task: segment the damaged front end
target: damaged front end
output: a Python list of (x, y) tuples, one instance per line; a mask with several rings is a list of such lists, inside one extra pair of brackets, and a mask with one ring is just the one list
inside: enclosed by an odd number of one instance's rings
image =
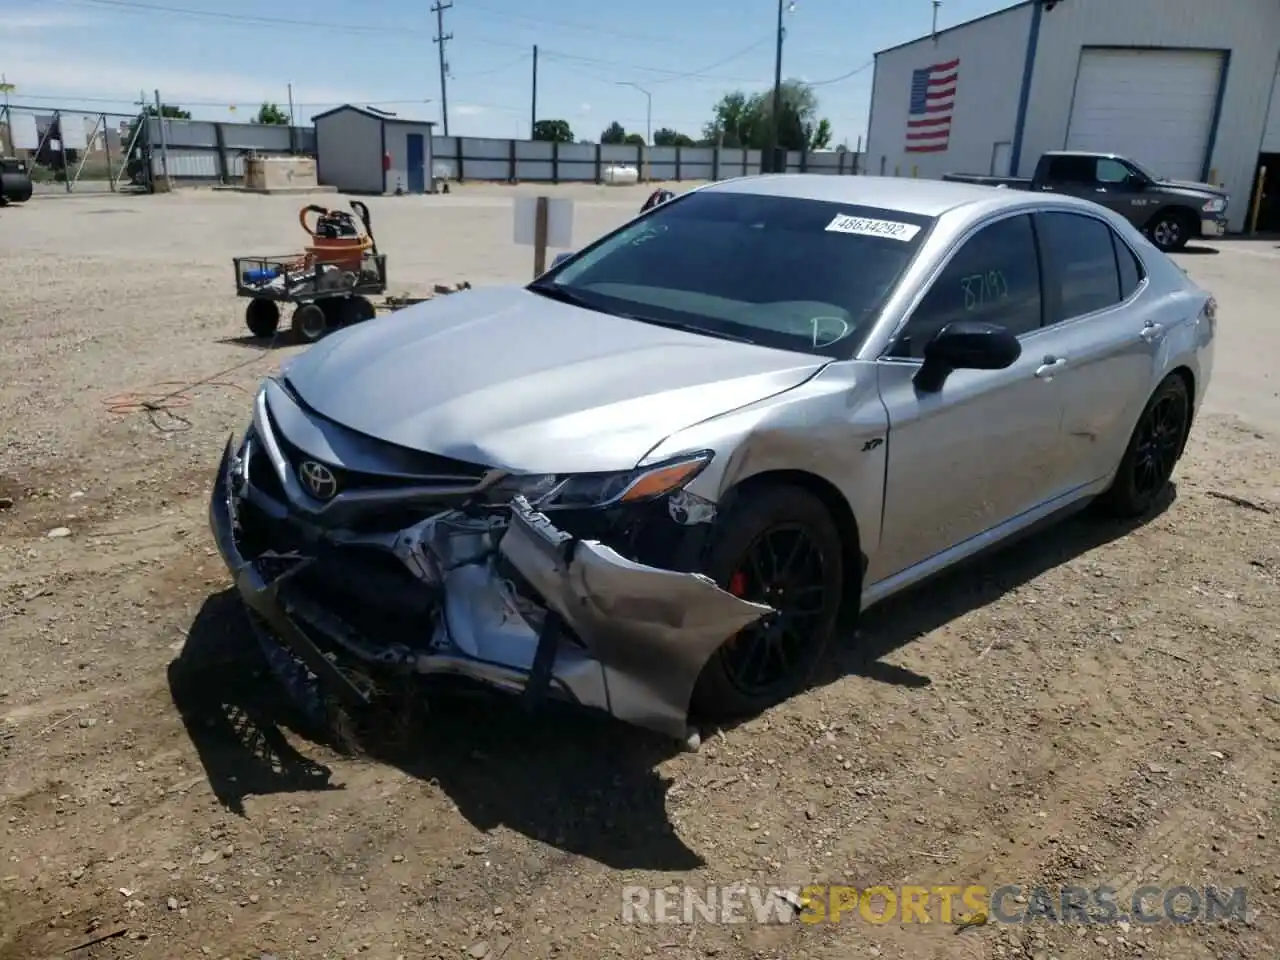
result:
[[(635, 497), (635, 482), (575, 509), (564, 479), (542, 486), (493, 471), (458, 469), (455, 476), (359, 475), (313, 457), (284, 436), (267, 407), (269, 385), (258, 398), (253, 425), (239, 447), (227, 443), (209, 506), (216, 543), (249, 610), (273, 669), (305, 709), (314, 714), (323, 695), (357, 709), (370, 706), (371, 690), (352, 676), (395, 679), (454, 674), (537, 701), (546, 696), (605, 711), (618, 719), (680, 738), (687, 737), (689, 700), (702, 668), (725, 640), (771, 612), (771, 608), (735, 597), (695, 570), (715, 507), (679, 488), (662, 490), (661, 470), (644, 472), (655, 494)], [(339, 496), (323, 486), (340, 476), (353, 486)]]

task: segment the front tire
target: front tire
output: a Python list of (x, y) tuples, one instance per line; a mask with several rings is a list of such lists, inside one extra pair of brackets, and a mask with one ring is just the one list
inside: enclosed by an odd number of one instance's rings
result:
[(268, 338), (275, 334), (279, 325), (280, 315), (278, 304), (273, 301), (262, 298), (253, 298), (247, 306), (245, 314), (246, 324), (251, 333), (257, 338)]
[(299, 341), (306, 343), (314, 343), (323, 337), (329, 328), (327, 317), (321, 306), (315, 303), (306, 303), (298, 306), (295, 310), (292, 317), (292, 331)]
[(1164, 492), (1182, 451), (1189, 428), (1191, 409), (1191, 396), (1185, 381), (1176, 374), (1171, 374), (1161, 382), (1148, 401), (1136, 425), (1111, 487), (1099, 499), (1104, 509), (1116, 516), (1130, 518), (1145, 516), (1152, 510)]
[(695, 686), (690, 711), (700, 719), (723, 720), (756, 714), (802, 690), (828, 647), (839, 614), (843, 582), (843, 543), (826, 505), (809, 492), (794, 486), (774, 485), (746, 491), (716, 522), (717, 526), (704, 569), (724, 589), (747, 600), (769, 604), (779, 612), (730, 637), (706, 664)]

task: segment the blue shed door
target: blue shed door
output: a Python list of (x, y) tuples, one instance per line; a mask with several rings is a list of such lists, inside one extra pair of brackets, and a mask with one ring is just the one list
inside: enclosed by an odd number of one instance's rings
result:
[(408, 192), (417, 194), (424, 193), (426, 188), (424, 138), (422, 134), (409, 132), (406, 136), (407, 170), (407, 188)]

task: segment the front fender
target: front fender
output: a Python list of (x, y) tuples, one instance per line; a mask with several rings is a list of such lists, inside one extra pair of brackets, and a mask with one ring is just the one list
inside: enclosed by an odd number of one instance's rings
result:
[(874, 361), (842, 361), (829, 365), (808, 381), (794, 389), (706, 421), (677, 433), (654, 449), (647, 458), (654, 461), (709, 448), (716, 456), (689, 486), (690, 492), (720, 504), (729, 492), (753, 477), (785, 471), (812, 475), (836, 490), (848, 505), (860, 534), (861, 550), (872, 555), (879, 542), (889, 441), (887, 414), (878, 392)]

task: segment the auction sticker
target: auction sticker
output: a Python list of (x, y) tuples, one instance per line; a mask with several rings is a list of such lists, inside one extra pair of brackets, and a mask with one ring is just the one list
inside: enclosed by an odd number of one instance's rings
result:
[(883, 237), (908, 242), (918, 234), (921, 228), (916, 225), (892, 221), (851, 216), (838, 213), (824, 229), (829, 232), (836, 232), (853, 235)]

